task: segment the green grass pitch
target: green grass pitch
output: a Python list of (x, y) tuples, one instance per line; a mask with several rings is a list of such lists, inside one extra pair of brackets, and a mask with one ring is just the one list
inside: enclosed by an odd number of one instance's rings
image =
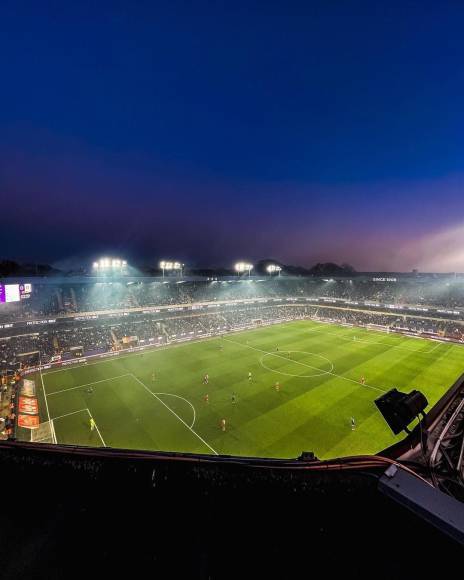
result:
[[(271, 457), (296, 457), (303, 451), (314, 451), (319, 458), (324, 458), (378, 452), (396, 440), (373, 403), (382, 392), (394, 387), (408, 392), (414, 388), (422, 390), (432, 406), (464, 371), (464, 350), (461, 346), (309, 321), (297, 321), (238, 333), (232, 333), (220, 338), (174, 345), (161, 349), (120, 356), (47, 372), (43, 376), (48, 411), (53, 421), (58, 443), (140, 449)], [(41, 419), (46, 420), (48, 413), (42, 392)], [(225, 433), (220, 428), (221, 418), (227, 420)], [(97, 429), (90, 430), (90, 417), (94, 418)], [(209, 374), (209, 385), (202, 384), (204, 374)], [(356, 429), (351, 429), (351, 417), (355, 417)], [(359, 383), (364, 375), (366, 384)], [(274, 387), (278, 380), (280, 391)], [(203, 399), (208, 393), (209, 403)]]

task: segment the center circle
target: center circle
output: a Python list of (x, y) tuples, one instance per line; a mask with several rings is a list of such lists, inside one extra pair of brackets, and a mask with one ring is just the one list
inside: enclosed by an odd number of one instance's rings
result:
[[(266, 370), (287, 376), (299, 378), (311, 378), (321, 376), (332, 373), (334, 366), (332, 362), (327, 358), (321, 355), (315, 353), (303, 351), (289, 350), (291, 351), (281, 351), (274, 353), (270, 352), (263, 355), (260, 360), (260, 363)], [(288, 361), (289, 362), (301, 367), (306, 367), (309, 371), (305, 374), (296, 374), (269, 367), (264, 361), (268, 357), (273, 357)], [(312, 365), (304, 360), (293, 360), (292, 358), (288, 358), (284, 355), (290, 355), (293, 353), (307, 355), (310, 357), (315, 358), (314, 365)], [(315, 365), (322, 360), (327, 368), (319, 368)]]

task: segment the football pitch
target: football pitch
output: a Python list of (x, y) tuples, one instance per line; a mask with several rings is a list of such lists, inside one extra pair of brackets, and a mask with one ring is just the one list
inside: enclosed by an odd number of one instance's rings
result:
[[(307, 321), (295, 321), (196, 342), (189, 342), (133, 354), (125, 354), (77, 366), (51, 370), (36, 378), (41, 399), (42, 420), (52, 419), (58, 443), (133, 449), (269, 457), (297, 457), (304, 451), (312, 451), (322, 459), (357, 454), (376, 453), (402, 437), (395, 438), (373, 403), (376, 398), (392, 387), (408, 392), (415, 388), (422, 390), (432, 406), (464, 371), (464, 349), (459, 345), (429, 341), (375, 331)], [(224, 432), (220, 424), (223, 418), (226, 422)], [(203, 382), (205, 374), (209, 376), (208, 385)], [(351, 426), (351, 417), (355, 419), (355, 430)], [(96, 427), (91, 429), (91, 417)]]

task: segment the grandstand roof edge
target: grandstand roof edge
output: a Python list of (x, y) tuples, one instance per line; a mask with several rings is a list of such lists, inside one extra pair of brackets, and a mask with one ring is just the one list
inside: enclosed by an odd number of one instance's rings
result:
[(349, 279), (368, 280), (375, 278), (385, 278), (385, 281), (390, 281), (394, 278), (405, 280), (411, 279), (418, 280), (457, 278), (464, 279), (464, 274), (444, 273), (429, 273), (419, 274), (384, 272), (362, 272), (349, 275), (339, 276), (322, 275), (292, 276), (286, 275), (269, 277), (268, 275), (254, 276), (201, 276), (185, 276), (181, 277), (175, 276), (124, 276), (104, 276), (100, 277), (84, 276), (68, 276), (36, 277), (32, 276), (0, 278), (0, 283), (7, 284), (29, 283), (36, 284), (74, 284), (124, 282), (182, 282), (205, 281), (277, 281), (307, 279), (318, 279), (345, 280)]

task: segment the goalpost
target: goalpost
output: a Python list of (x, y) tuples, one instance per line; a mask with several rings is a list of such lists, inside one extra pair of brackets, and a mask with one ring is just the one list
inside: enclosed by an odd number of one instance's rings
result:
[(40, 423), (39, 428), (31, 430), (31, 442), (52, 443), (50, 444), (56, 443), (56, 439), (54, 427), (53, 420)]

